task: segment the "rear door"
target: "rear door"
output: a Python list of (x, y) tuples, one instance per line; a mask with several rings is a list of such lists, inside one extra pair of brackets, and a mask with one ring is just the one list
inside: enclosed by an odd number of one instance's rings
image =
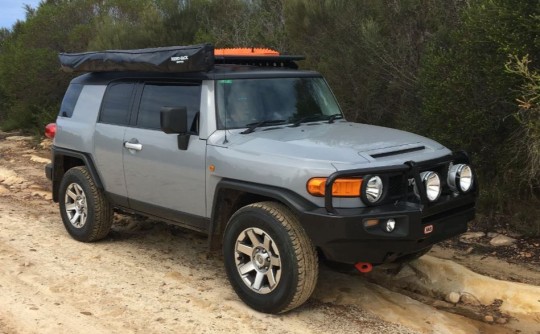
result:
[[(139, 86), (135, 108), (137, 112), (131, 126), (126, 129), (124, 136), (123, 161), (125, 178), (130, 208), (163, 218), (176, 220), (180, 217), (193, 216), (205, 217), (206, 213), (205, 190), (205, 165), (206, 141), (198, 138), (198, 116), (201, 100), (201, 82), (195, 82), (144, 82)], [(187, 150), (178, 150), (177, 134), (166, 134), (160, 130), (160, 109), (165, 106), (170, 107), (188, 107), (188, 120), (192, 126), (192, 133)], [(188, 220), (183, 223), (190, 225), (198, 225)]]
[(132, 107), (134, 101), (136, 82), (114, 82), (108, 85), (104, 96), (98, 120), (95, 127), (94, 138), (94, 155), (96, 165), (105, 188), (110, 196), (116, 204), (127, 207), (128, 205), (123, 166), (123, 142), (125, 130), (130, 122)]

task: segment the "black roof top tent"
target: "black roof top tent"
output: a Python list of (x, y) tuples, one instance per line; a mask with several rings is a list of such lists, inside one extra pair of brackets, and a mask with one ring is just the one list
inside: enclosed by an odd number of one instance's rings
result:
[(94, 52), (74, 53), (61, 53), (59, 57), (62, 70), (69, 72), (115, 72), (120, 71), (176, 73), (197, 72), (207, 72), (213, 69), (215, 64), (225, 64), (248, 65), (262, 67), (277, 67), (297, 69), (296, 61), (304, 59), (304, 56), (274, 55), (239, 56), (233, 55), (215, 56), (213, 44), (200, 44), (189, 46), (178, 46), (128, 50), (111, 50)]

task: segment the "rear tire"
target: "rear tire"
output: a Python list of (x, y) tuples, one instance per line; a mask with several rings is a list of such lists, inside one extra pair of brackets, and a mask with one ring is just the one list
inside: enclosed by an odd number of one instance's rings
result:
[(257, 311), (276, 314), (286, 312), (303, 304), (313, 293), (318, 277), (318, 265), (316, 251), (309, 238), (295, 216), (288, 208), (281, 204), (273, 202), (261, 202), (245, 206), (238, 210), (230, 219), (224, 232), (223, 248), (225, 267), (230, 283), (240, 298), (248, 305)]
[(82, 166), (69, 169), (64, 175), (60, 184), (59, 195), (59, 200), (61, 216), (65, 227), (68, 232), (74, 239), (85, 242), (90, 242), (99, 240), (103, 238), (109, 233), (113, 219), (113, 211), (111, 206), (102, 192), (98, 189), (89, 173), (87, 168)]

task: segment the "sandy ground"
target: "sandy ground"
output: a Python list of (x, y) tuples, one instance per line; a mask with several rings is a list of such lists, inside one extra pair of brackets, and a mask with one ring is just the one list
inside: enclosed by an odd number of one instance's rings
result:
[[(518, 267), (505, 274), (496, 269), (501, 263), (488, 264), (481, 274), (498, 273), (497, 279), (505, 279), (511, 274), (521, 276), (527, 284), (517, 285), (515, 294), (533, 294), (528, 310), (509, 297), (497, 294), (492, 288), (508, 283), (473, 273), (454, 262), (427, 256), (396, 275), (381, 269), (369, 275), (339, 273), (322, 266), (318, 285), (312, 298), (302, 307), (284, 315), (276, 316), (257, 313), (243, 304), (228, 285), (220, 254), (207, 254), (205, 236), (157, 222), (139, 220), (126, 216), (117, 216), (111, 234), (103, 241), (91, 244), (80, 243), (70, 238), (62, 224), (57, 204), (53, 203), (43, 168), (48, 161), (48, 150), (32, 148), (31, 138), (0, 134), (0, 333), (231, 333), (500, 333), (540, 333), (540, 291), (537, 286), (540, 279), (539, 271)], [(441, 301), (448, 292), (460, 289), (484, 298), (483, 304), (471, 308), (461, 303), (451, 304)], [(455, 282), (464, 275), (478, 280), (464, 288), (456, 284), (442, 284), (435, 279), (436, 268), (445, 268), (449, 273), (445, 280)], [(492, 316), (494, 324), (490, 324), (483, 320), (486, 315)], [(491, 299), (478, 291), (494, 291)], [(515, 305), (510, 310), (500, 305)]]

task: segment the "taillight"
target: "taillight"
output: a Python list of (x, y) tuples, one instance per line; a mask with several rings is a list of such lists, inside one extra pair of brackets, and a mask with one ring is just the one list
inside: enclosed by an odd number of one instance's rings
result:
[(51, 138), (51, 139), (55, 137), (56, 131), (56, 124), (54, 123), (50, 123), (45, 126), (45, 135), (47, 138)]

